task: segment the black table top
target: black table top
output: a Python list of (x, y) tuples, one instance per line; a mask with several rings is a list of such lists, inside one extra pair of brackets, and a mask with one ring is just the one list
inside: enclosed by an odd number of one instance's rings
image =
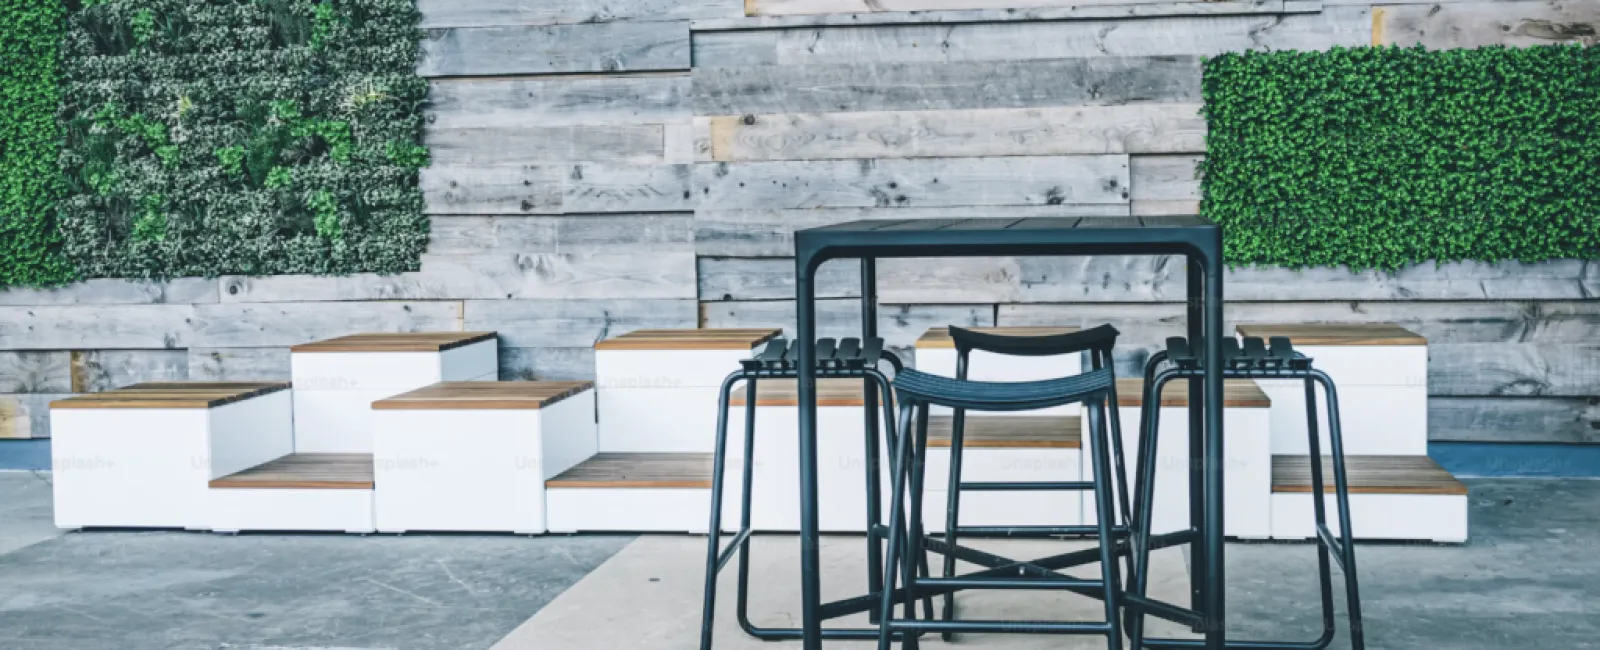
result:
[(1148, 216), (1144, 217), (1068, 217), (872, 220), (856, 221), (796, 231), (795, 242), (797, 256), (825, 258), (842, 257), (975, 256), (1009, 254), (1032, 255), (1113, 254), (1180, 254), (1221, 258), (1221, 228), (1213, 222), (1198, 216)]

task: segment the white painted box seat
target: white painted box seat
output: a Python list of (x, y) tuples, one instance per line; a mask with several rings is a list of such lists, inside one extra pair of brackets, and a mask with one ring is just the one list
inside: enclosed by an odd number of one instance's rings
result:
[(628, 532), (650, 532), (703, 533), (708, 531), (712, 474), (712, 453), (599, 453), (546, 482), (546, 521), (549, 532), (560, 533), (623, 531)]
[[(1253, 379), (1232, 379), (1224, 381), (1224, 457), (1225, 535), (1248, 539), (1263, 539), (1271, 536), (1271, 477), (1272, 401)], [(1160, 401), (1154, 508), (1152, 526), (1157, 534), (1189, 528), (1189, 448), (1188, 389), (1186, 380), (1172, 380), (1164, 388)], [(1129, 482), (1136, 481), (1140, 415), (1143, 404), (1143, 380), (1134, 378), (1117, 379), (1119, 413)], [(1084, 523), (1091, 524), (1097, 521), (1092, 495), (1084, 495)], [(1084, 476), (1089, 476), (1088, 454), (1093, 448), (1092, 441), (1086, 446)]]
[(740, 368), (740, 361), (749, 358), (757, 347), (782, 333), (776, 328), (745, 329), (659, 329), (634, 331), (595, 343), (596, 377), (599, 412), (599, 450), (607, 453), (712, 452), (720, 387), (726, 376)]
[[(1314, 367), (1328, 374), (1336, 385), (1340, 406), (1344, 451), (1347, 456), (1427, 455), (1427, 341), (1423, 337), (1393, 324), (1249, 324), (1236, 327), (1240, 336), (1262, 337), (1289, 336), (1296, 350), (1312, 358)], [(1306, 424), (1305, 387), (1302, 380), (1261, 380), (1262, 388), (1273, 400), (1273, 454), (1306, 456), (1309, 452)], [(1321, 451), (1328, 452), (1326, 397), (1318, 386), (1319, 436)]]
[[(977, 381), (1025, 381), (1057, 378), (1080, 374), (1083, 368), (1082, 353), (1042, 356), (1013, 356), (978, 350), (970, 354), (967, 378)], [(915, 343), (915, 365), (918, 370), (947, 377), (955, 377), (958, 355), (947, 327), (934, 327), (925, 332)], [(1080, 332), (1078, 327), (979, 327), (968, 329), (989, 334), (1015, 336), (1044, 336)], [(1074, 403), (1035, 411), (1009, 412), (974, 412), (977, 417), (1078, 414), (1080, 407)], [(933, 407), (929, 410), (936, 415), (947, 415), (951, 411), (944, 407)]]
[[(1420, 540), (1454, 543), (1467, 541), (1468, 536), (1468, 488), (1427, 456), (1346, 456), (1353, 533), (1357, 539)], [(1272, 536), (1278, 539), (1307, 539), (1315, 536), (1312, 487), (1309, 456), (1280, 456), (1273, 457)], [(1323, 457), (1323, 473), (1327, 519), (1330, 531), (1339, 533), (1331, 460)]]
[(374, 531), (374, 485), (372, 456), (367, 454), (297, 454), (285, 456), (211, 481), (206, 501), (208, 528), (218, 532), (261, 531), (322, 531), (369, 533)]
[(374, 401), (443, 381), (492, 381), (498, 378), (497, 341), (494, 332), (423, 332), (415, 333), (367, 333), (293, 346), (291, 350), (291, 377), (294, 388), (295, 451), (301, 453), (373, 453), (369, 406)]
[[(1076, 415), (1028, 415), (1008, 417), (975, 417), (971, 414), (965, 419), (961, 476), (966, 482), (995, 481), (1059, 482), (1085, 480), (1081, 458), (1081, 419)], [(1081, 500), (1087, 492), (1069, 491), (1034, 491), (1004, 492), (964, 491), (960, 496), (959, 520), (962, 526), (1051, 526), (1074, 525), (1082, 522)], [(929, 532), (943, 531), (946, 524), (953, 416), (934, 416), (930, 418), (923, 521)]]
[(136, 384), (122, 389), (64, 399), (51, 403), (54, 512), (57, 527), (207, 528), (207, 482), (292, 452), (292, 396), (285, 382), (162, 382)]
[(561, 382), (443, 382), (372, 403), (376, 525), (380, 532), (431, 531), (507, 532), (533, 534), (546, 532), (545, 482), (597, 453), (594, 394), (591, 381)]

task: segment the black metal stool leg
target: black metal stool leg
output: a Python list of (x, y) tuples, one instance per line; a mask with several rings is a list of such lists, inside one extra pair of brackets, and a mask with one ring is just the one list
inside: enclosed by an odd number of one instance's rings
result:
[[(729, 404), (732, 387), (741, 377), (738, 372), (724, 380), (720, 394), (712, 483), (712, 495), (709, 518), (708, 535), (708, 546), (700, 650), (711, 650), (714, 633), (715, 600), (718, 577), (724, 562), (721, 544), (722, 508), (725, 472), (727, 431)], [(748, 539), (749, 521), (745, 519), (735, 545), (741, 545)], [(747, 513), (749, 507), (749, 485), (747, 480), (742, 496), (743, 508)], [(753, 415), (755, 401), (747, 401), (746, 412)], [(749, 464), (749, 437), (747, 429), (746, 444), (747, 469)], [(747, 382), (753, 387), (753, 378)]]
[[(1329, 432), (1340, 527), (1340, 543), (1338, 549), (1346, 586), (1348, 615), (1350, 622), (1352, 650), (1364, 650), (1364, 637), (1354, 549), (1354, 540), (1349, 502), (1348, 479), (1344, 462), (1342, 435), (1336, 390), (1332, 381), (1323, 373), (1317, 371), (1313, 374), (1323, 386), (1326, 393), (1329, 418)], [(1319, 458), (1312, 467), (1320, 466)], [(1314, 480), (1314, 486), (1321, 483)]]
[[(753, 376), (746, 384), (746, 408), (744, 448), (745, 458), (742, 476), (741, 531), (753, 531), (753, 522), (752, 501), (756, 406), (757, 402), (756, 381)], [(738, 555), (736, 605), (736, 616), (741, 628), (749, 634), (756, 635), (756, 627), (749, 621), (748, 610), (748, 590), (750, 571), (750, 540), (748, 533), (741, 541)]]
[[(1324, 491), (1324, 476), (1322, 471), (1317, 398), (1314, 379), (1308, 377), (1304, 382), (1307, 417), (1308, 447), (1311, 477), (1314, 520), (1314, 533), (1325, 527), (1327, 521)], [(1320, 595), (1322, 600), (1323, 638), (1331, 639), (1336, 625), (1331, 570), (1330, 549), (1318, 531), (1316, 537)]]
[[(948, 486), (944, 541), (952, 546), (958, 544), (958, 527), (960, 508), (960, 491), (964, 437), (965, 409), (955, 409), (952, 418)], [(947, 621), (954, 620), (955, 613), (954, 594), (948, 593), (943, 596), (943, 606), (942, 619)], [(942, 577), (949, 578), (955, 576), (956, 560), (954, 554), (944, 554)], [(953, 641), (954, 634), (946, 631), (941, 636), (944, 641)]]
[[(1157, 433), (1159, 426), (1159, 408), (1141, 409), (1141, 422), (1137, 476), (1135, 485), (1136, 495), (1132, 512), (1135, 520), (1130, 526), (1130, 540), (1133, 569), (1129, 579), (1131, 592), (1142, 599), (1146, 594), (1153, 522), (1154, 496), (1158, 460)], [(1130, 640), (1129, 650), (1139, 650), (1143, 646), (1145, 614), (1139, 610), (1129, 614), (1128, 633)], [(1157, 386), (1149, 372), (1143, 388), (1143, 404), (1159, 404), (1155, 393)]]
[[(1121, 604), (1118, 595), (1121, 590), (1119, 571), (1120, 562), (1116, 549), (1116, 539), (1113, 532), (1114, 518), (1102, 514), (1097, 520), (1105, 611), (1108, 626), (1107, 639), (1109, 650), (1122, 650), (1122, 628), (1120, 624)], [(1105, 402), (1098, 400), (1087, 403), (1089, 432), (1096, 444), (1093, 468), (1097, 509), (1102, 513), (1113, 512), (1111, 465), (1106, 423)]]
[[(890, 460), (891, 468), (891, 493), (889, 529), (883, 586), (879, 607), (880, 625), (878, 643), (878, 650), (890, 650), (891, 629), (887, 622), (892, 619), (894, 603), (894, 592), (898, 581), (897, 573), (900, 569), (902, 540), (910, 532), (905, 522), (906, 508), (905, 499), (909, 480), (910, 452), (912, 405), (903, 402), (900, 406), (900, 425), (897, 429), (904, 435), (895, 436), (894, 447)], [(914, 610), (908, 600), (908, 609)], [(908, 587), (906, 594), (912, 593)]]

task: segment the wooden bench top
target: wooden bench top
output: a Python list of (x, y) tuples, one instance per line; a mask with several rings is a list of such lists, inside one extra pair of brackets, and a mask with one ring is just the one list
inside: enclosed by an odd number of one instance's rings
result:
[(374, 489), (374, 458), (368, 454), (318, 454), (292, 454), (209, 482), (210, 488), (277, 489)]
[(351, 335), (293, 346), (290, 352), (299, 353), (372, 352), (439, 352), (472, 344), (496, 339), (496, 332), (473, 332), (370, 333)]
[[(1270, 400), (1255, 381), (1250, 379), (1230, 379), (1224, 381), (1224, 408), (1266, 408), (1271, 406)], [(1143, 397), (1143, 380), (1136, 378), (1120, 378), (1116, 381), (1119, 405), (1125, 407), (1138, 407), (1142, 405)], [(1162, 392), (1161, 407), (1188, 407), (1188, 381), (1181, 379), (1177, 379), (1167, 383)]]
[(592, 388), (593, 381), (545, 381), (475, 382), (461, 381), (457, 382), (442, 382), (373, 402), (371, 406), (376, 410), (481, 410), (540, 409)]
[[(863, 388), (866, 384), (865, 380), (846, 378), (823, 378), (817, 380), (817, 403), (818, 407), (829, 406), (864, 406)], [(798, 406), (797, 379), (759, 379), (757, 383), (757, 405), (762, 407), (777, 406)], [(730, 406), (744, 406), (746, 402), (747, 389), (741, 382), (733, 389)]]
[(287, 389), (291, 386), (286, 382), (145, 382), (118, 389), (57, 400), (50, 403), (51, 409), (209, 409)]
[[(1347, 456), (1345, 460), (1349, 487), (1351, 494), (1399, 494), (1468, 495), (1467, 487), (1429, 457), (1423, 456)], [(1309, 456), (1274, 456), (1272, 464), (1272, 492), (1277, 493), (1312, 493), (1311, 467)], [(1322, 464), (1326, 494), (1333, 495), (1334, 481), (1331, 459), (1324, 456)]]
[[(968, 329), (979, 332), (999, 335), (1020, 336), (1045, 336), (1070, 333), (1080, 331), (1079, 327), (973, 327)], [(950, 335), (947, 327), (933, 327), (926, 331), (915, 343), (915, 347), (921, 349), (954, 349), (954, 342)]]
[(1278, 336), (1288, 336), (1295, 346), (1325, 345), (1330, 346), (1371, 346), (1426, 345), (1427, 339), (1392, 323), (1367, 323), (1363, 324), (1246, 324), (1237, 326), (1236, 331), (1243, 336), (1267, 338)]
[[(969, 414), (965, 419), (963, 447), (971, 448), (1081, 448), (1082, 417), (1077, 415), (1031, 416), (994, 416)], [(928, 447), (950, 447), (953, 416), (930, 416)]]
[(545, 482), (547, 488), (710, 488), (712, 484), (713, 455), (708, 453), (600, 453)]
[(749, 350), (782, 334), (781, 328), (744, 328), (740, 329), (654, 329), (638, 330), (597, 342), (594, 346), (596, 350)]

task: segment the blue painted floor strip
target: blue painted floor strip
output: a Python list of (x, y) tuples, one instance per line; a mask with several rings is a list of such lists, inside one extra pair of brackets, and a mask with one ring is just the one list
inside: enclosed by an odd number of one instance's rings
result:
[(1531, 477), (1600, 478), (1600, 445), (1533, 444), (1473, 443), (1429, 443), (1429, 455), (1444, 468), (1458, 477)]

